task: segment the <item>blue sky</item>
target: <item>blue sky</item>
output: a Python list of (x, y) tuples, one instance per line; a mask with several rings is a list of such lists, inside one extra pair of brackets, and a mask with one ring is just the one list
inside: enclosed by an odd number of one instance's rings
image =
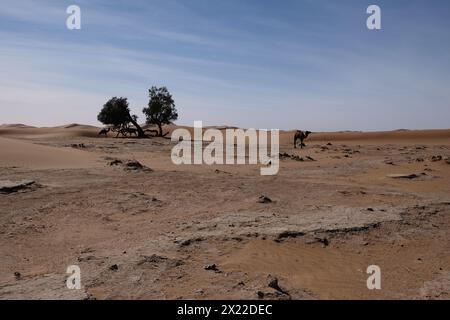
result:
[[(450, 2), (434, 0), (367, 1), (363, 0), (282, 0), (276, 1), (250, 0), (72, 1), (15, 1), (2, 1), (0, 11), (0, 123), (23, 123), (40, 126), (49, 126), (75, 122), (98, 125), (96, 117), (103, 104), (112, 96), (128, 96), (133, 111), (143, 120), (142, 109), (148, 102), (148, 87), (165, 85), (173, 93), (180, 117), (177, 123), (192, 125), (194, 120), (202, 120), (205, 125), (235, 125), (243, 127), (322, 130), (375, 130), (437, 128), (450, 128)], [(372, 31), (366, 28), (366, 8), (371, 4), (380, 5), (382, 12), (382, 30)], [(81, 8), (81, 30), (67, 30), (66, 25), (66, 7), (74, 3)]]

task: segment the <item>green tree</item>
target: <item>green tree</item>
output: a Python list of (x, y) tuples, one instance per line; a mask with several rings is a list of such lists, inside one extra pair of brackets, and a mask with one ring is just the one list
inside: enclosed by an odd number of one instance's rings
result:
[(127, 98), (121, 97), (113, 97), (105, 103), (102, 109), (97, 117), (98, 121), (99, 121), (106, 125), (110, 125), (116, 128), (128, 128), (130, 123), (132, 123), (136, 129), (139, 137), (141, 138), (146, 136), (143, 130), (137, 122), (137, 115), (130, 115), (130, 112), (128, 103)]
[(149, 101), (148, 106), (142, 110), (146, 117), (147, 124), (153, 124), (158, 126), (159, 131), (158, 136), (164, 136), (162, 126), (164, 124), (169, 124), (173, 121), (178, 119), (178, 115), (172, 95), (169, 92), (166, 87), (159, 88), (152, 86), (149, 90)]

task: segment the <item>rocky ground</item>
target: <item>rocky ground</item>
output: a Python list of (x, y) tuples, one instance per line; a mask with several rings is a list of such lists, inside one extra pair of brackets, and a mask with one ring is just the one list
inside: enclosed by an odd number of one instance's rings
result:
[[(258, 166), (174, 166), (169, 158), (173, 143), (166, 139), (122, 139), (36, 134), (13, 136), (3, 134), (0, 158), (0, 299), (32, 298), (83, 299), (220, 299), (450, 299), (450, 145), (439, 140), (418, 142), (393, 138), (389, 141), (330, 139), (326, 137), (308, 142), (306, 150), (294, 149), (288, 141), (281, 146), (281, 163), (279, 175), (261, 177)], [(77, 265), (81, 268), (82, 290), (66, 289), (66, 270), (69, 265)], [(367, 290), (368, 265), (380, 265), (382, 276), (382, 290)], [(16, 146), (16, 154), (33, 149), (33, 155), (22, 155), (29, 163), (21, 162), (6, 151)]]

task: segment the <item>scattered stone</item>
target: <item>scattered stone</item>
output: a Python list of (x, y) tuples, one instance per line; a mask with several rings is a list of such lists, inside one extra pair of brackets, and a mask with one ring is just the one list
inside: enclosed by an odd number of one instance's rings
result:
[(118, 159), (115, 159), (113, 160), (108, 163), (110, 167), (111, 166), (123, 164), (123, 163), (122, 161)]
[(296, 155), (292, 155), (291, 158), (292, 160), (299, 161), (303, 162), (304, 160), (303, 158)]
[(164, 263), (166, 266), (166, 268), (172, 268), (180, 266), (184, 264), (182, 260), (174, 259), (170, 259), (170, 258), (154, 254), (150, 256), (142, 256), (142, 260), (138, 261), (137, 265), (152, 264), (159, 264)]
[(88, 261), (96, 259), (96, 257), (92, 255), (87, 255), (89, 256), (81, 257), (81, 256), (77, 258), (77, 261), (81, 262), (84, 261)]
[(132, 161), (128, 161), (125, 165), (127, 169), (132, 170), (139, 170), (144, 168), (144, 166), (142, 164), (135, 160), (130, 160)]
[(332, 143), (330, 142), (327, 143), (328, 146), (332, 146)]
[(14, 272), (14, 275), (16, 280), (20, 280), (21, 278), (21, 273), (19, 272)]
[(304, 236), (305, 234), (304, 232), (294, 231), (284, 231), (277, 235), (276, 241), (278, 241), (278, 242), (286, 238), (294, 238)]
[(279, 155), (280, 159), (287, 159), (285, 158), (291, 159), (297, 161), (304, 161), (304, 159), (303, 158), (296, 155), (291, 155), (287, 153), (280, 153)]
[(113, 159), (112, 161), (108, 162), (109, 166), (111, 166), (122, 165), (126, 171), (149, 171), (147, 172), (153, 171), (152, 169), (145, 166), (136, 160), (128, 160), (124, 162), (123, 160), (117, 159)]
[(395, 165), (393, 161), (385, 161), (385, 164), (394, 165)]
[(15, 182), (7, 180), (2, 180), (4, 181), (0, 181), (0, 194), (8, 194), (16, 192), (23, 190), (29, 189), (33, 186), (37, 186), (34, 180), (29, 180), (15, 181)]
[(166, 261), (168, 259), (165, 257), (161, 256), (154, 254), (150, 256), (143, 256), (141, 260), (138, 262), (138, 266), (139, 265), (146, 263), (158, 263)]
[(83, 149), (87, 147), (83, 144), (85, 143), (81, 143), (79, 144), (71, 144), (71, 147), (74, 148), (79, 148)]
[(269, 197), (262, 195), (261, 195), (258, 200), (259, 203), (271, 203), (272, 201)]
[(203, 238), (199, 237), (197, 238), (192, 238), (184, 240), (180, 243), (180, 246), (188, 246), (192, 244), (194, 242), (199, 242), (204, 240)]
[(117, 264), (115, 264), (111, 266), (108, 268), (112, 271), (117, 271), (119, 268)]
[(276, 300), (290, 300), (291, 298), (291, 296), (282, 293), (273, 289), (265, 291), (257, 291), (257, 294), (259, 299)]
[(268, 287), (272, 288), (281, 293), (286, 295), (290, 295), (288, 293), (279, 286), (278, 280), (277, 278), (270, 275), (268, 277)]
[(374, 209), (369, 207), (368, 209), (367, 207), (367, 211), (369, 211), (373, 212), (374, 210)]
[(391, 175), (387, 175), (387, 177), (395, 179), (414, 179), (419, 178), (419, 175), (415, 174), (389, 174)]
[(219, 271), (219, 270), (216, 265), (217, 264), (209, 264), (211, 265), (207, 265), (203, 268), (206, 270)]
[(314, 239), (318, 240), (316, 241), (323, 244), (323, 247), (327, 247), (329, 244), (329, 240), (326, 238), (320, 238), (318, 237)]
[(422, 158), (418, 158), (417, 157), (416, 162), (424, 162), (424, 159)]
[(432, 156), (431, 161), (434, 162), (440, 161), (442, 160), (442, 156), (440, 155), (436, 155), (438, 156)]
[(316, 160), (309, 156), (306, 156), (306, 159), (297, 155), (293, 155), (286, 153), (279, 153), (280, 160), (281, 159), (291, 159), (293, 160), (302, 162), (307, 160), (312, 161), (316, 161)]
[(144, 171), (149, 172), (153, 171), (152, 169), (147, 167), (143, 165), (137, 161), (135, 160), (131, 160), (133, 161), (128, 161), (125, 166), (125, 170), (132, 171)]
[(215, 173), (218, 174), (222, 173), (225, 174), (232, 174), (229, 172), (224, 171), (217, 169), (215, 169)]

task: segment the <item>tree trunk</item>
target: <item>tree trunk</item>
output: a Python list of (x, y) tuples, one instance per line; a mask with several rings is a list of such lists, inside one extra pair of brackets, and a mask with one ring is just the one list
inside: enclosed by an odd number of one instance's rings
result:
[(162, 137), (163, 136), (163, 132), (162, 125), (161, 123), (157, 123), (157, 124), (159, 131), (159, 135), (157, 136)]
[(138, 138), (145, 138), (146, 136), (143, 130), (133, 118), (133, 117), (130, 116), (129, 119), (131, 123), (135, 126), (138, 132)]

